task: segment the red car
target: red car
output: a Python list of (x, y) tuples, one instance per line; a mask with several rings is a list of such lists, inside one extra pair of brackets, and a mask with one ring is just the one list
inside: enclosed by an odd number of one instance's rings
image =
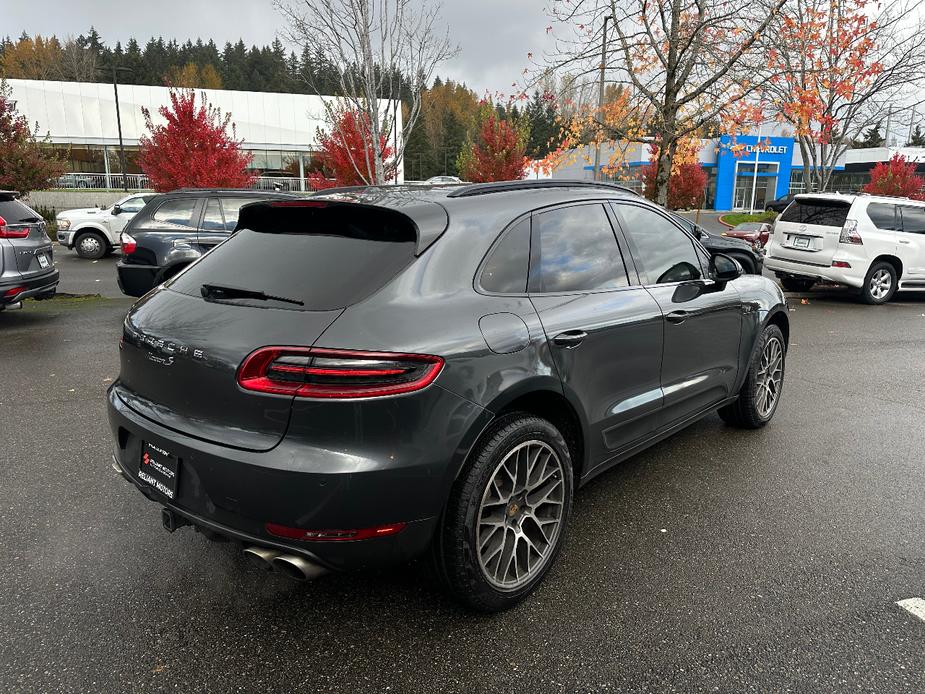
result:
[(771, 224), (759, 222), (743, 222), (721, 234), (723, 236), (741, 239), (749, 242), (757, 249), (763, 248), (767, 243), (771, 230)]

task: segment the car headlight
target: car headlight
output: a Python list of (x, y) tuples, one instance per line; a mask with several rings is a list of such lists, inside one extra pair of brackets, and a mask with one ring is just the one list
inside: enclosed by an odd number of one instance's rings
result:
[(71, 223), (70, 219), (62, 218), (58, 218), (56, 221), (58, 230), (63, 230), (65, 231), (70, 229)]

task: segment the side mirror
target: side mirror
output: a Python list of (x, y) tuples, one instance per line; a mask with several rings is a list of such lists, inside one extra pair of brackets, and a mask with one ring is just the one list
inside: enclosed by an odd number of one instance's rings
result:
[(709, 275), (711, 279), (718, 283), (725, 283), (736, 279), (743, 274), (743, 270), (740, 264), (735, 259), (723, 254), (715, 254), (711, 259), (709, 266)]
[(122, 211), (121, 207), (118, 205), (114, 205), (112, 209), (112, 213), (110, 213), (114, 216), (119, 215)]

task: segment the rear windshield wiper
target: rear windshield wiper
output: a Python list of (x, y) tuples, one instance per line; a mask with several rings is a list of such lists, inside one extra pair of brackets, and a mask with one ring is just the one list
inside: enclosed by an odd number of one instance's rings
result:
[(271, 295), (262, 291), (221, 285), (203, 284), (201, 287), (202, 296), (206, 299), (218, 300), (237, 299), (235, 298), (262, 300), (263, 301), (269, 300), (282, 302), (296, 305), (303, 306), (305, 302), (295, 299)]

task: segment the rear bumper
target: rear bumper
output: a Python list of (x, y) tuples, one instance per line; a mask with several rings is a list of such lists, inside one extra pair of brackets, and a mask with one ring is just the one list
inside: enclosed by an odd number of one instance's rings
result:
[(117, 264), (117, 280), (121, 291), (128, 296), (141, 297), (156, 286), (156, 278), (161, 268), (156, 266), (129, 264), (120, 260)]
[[(342, 444), (336, 447), (323, 443), (310, 444), (288, 435), (274, 448), (265, 452), (246, 451), (205, 441), (168, 429), (140, 415), (119, 398), (119, 382), (109, 389), (108, 415), (115, 443), (114, 457), (122, 474), (150, 499), (199, 526), (240, 542), (300, 554), (332, 571), (400, 564), (426, 551), (453, 481), (460, 453), (464, 456), (471, 442), (467, 430), (478, 432), (490, 416), (486, 411), (432, 385), (428, 402), (412, 404), (413, 398), (396, 398), (392, 404), (383, 403), (391, 416), (411, 413), (407, 408), (430, 407), (438, 417), (449, 412), (460, 418), (442, 430), (435, 424), (415, 438), (400, 430), (402, 419), (387, 431), (380, 430), (378, 413), (355, 414), (358, 432), (345, 427)], [(171, 501), (138, 478), (143, 440), (169, 451), (179, 459), (177, 497)], [(273, 536), (265, 530), (266, 523), (316, 530), (348, 530), (368, 528), (400, 522), (408, 525), (395, 535), (357, 541), (302, 542)]]
[[(56, 268), (51, 271), (38, 277), (10, 282), (6, 281), (0, 284), (0, 306), (15, 303), (30, 298), (49, 298), (55, 294), (59, 279), (59, 272)], [(6, 296), (6, 291), (17, 287), (25, 287), (23, 291), (10, 296)]]
[(866, 261), (859, 261), (865, 263), (864, 267), (857, 266), (857, 259), (845, 259), (853, 265), (848, 269), (787, 260), (768, 255), (765, 259), (765, 268), (776, 273), (780, 274), (819, 279), (856, 288), (862, 288), (867, 268)]

